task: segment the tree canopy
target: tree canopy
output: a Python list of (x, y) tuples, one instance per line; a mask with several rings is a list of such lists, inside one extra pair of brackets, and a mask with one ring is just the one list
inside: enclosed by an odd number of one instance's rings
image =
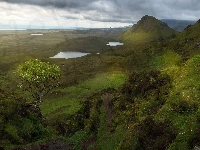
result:
[(17, 71), (21, 80), (19, 86), (25, 90), (31, 93), (36, 102), (40, 102), (42, 101), (42, 97), (55, 87), (59, 86), (58, 85), (61, 74), (60, 73), (60, 67), (54, 64), (50, 64), (47, 62), (43, 62), (37, 59), (33, 59), (26, 62), (18, 67)]

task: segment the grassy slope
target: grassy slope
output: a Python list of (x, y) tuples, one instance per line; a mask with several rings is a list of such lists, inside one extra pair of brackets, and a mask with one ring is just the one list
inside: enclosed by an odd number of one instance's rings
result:
[(198, 22), (191, 26), (189, 26), (176, 37), (175, 39), (171, 40), (168, 47), (171, 49), (172, 49), (177, 52), (177, 53), (182, 55), (184, 57), (189, 57), (191, 56), (199, 53), (199, 47), (196, 45), (200, 40), (199, 34), (200, 26), (199, 20)]
[(55, 90), (45, 99), (44, 103), (42, 103), (41, 108), (44, 116), (49, 117), (56, 117), (57, 115), (72, 114), (76, 112), (80, 109), (80, 101), (85, 99), (87, 97), (106, 88), (117, 88), (124, 82), (126, 78), (126, 74), (125, 74), (121, 72), (106, 72), (108, 73), (99, 74), (94, 77), (76, 85), (67, 87), (63, 89), (59, 89)]
[[(118, 119), (121, 120), (125, 119), (126, 121), (130, 120), (127, 118), (134, 116), (134, 110), (138, 114), (135, 116), (138, 120), (133, 121), (127, 123), (128, 130), (125, 134), (125, 137), (120, 135), (119, 137), (124, 138), (121, 142), (120, 146), (116, 145), (116, 149), (138, 148), (151, 149), (162, 149), (162, 139), (166, 145), (166, 140), (169, 142), (168, 149), (192, 149), (195, 145), (199, 145), (199, 114), (199, 84), (199, 54), (199, 48), (195, 46), (199, 39), (198, 31), (199, 25), (198, 23), (193, 26), (187, 29), (180, 34), (174, 39), (170, 41), (173, 41), (175, 45), (171, 46), (171, 42), (162, 53), (161, 55), (154, 55), (155, 57), (151, 58), (152, 66), (155, 69), (161, 70), (162, 74), (167, 74), (171, 79), (171, 87), (167, 91), (167, 97), (161, 97), (165, 95), (160, 95), (160, 98), (154, 97), (153, 90), (146, 94), (146, 97), (142, 96), (128, 95), (136, 102), (126, 104), (126, 107), (124, 111), (121, 111)], [(186, 56), (181, 54), (186, 54), (189, 59), (185, 62), (181, 60)], [(148, 132), (148, 127), (151, 123), (155, 125), (149, 128), (151, 129)], [(126, 96), (123, 94), (122, 99), (119, 99), (119, 103), (124, 101), (123, 96)], [(168, 135), (164, 135), (168, 132), (173, 136), (169, 138)], [(138, 129), (138, 124), (143, 127), (141, 132), (141, 128)], [(176, 44), (180, 46), (177, 50), (175, 46)], [(155, 120), (153, 121), (148, 119), (151, 117)], [(162, 132), (166, 127), (168, 131)], [(120, 127), (121, 123), (119, 121), (118, 126)], [(138, 135), (133, 133), (137, 131)], [(148, 140), (153, 137), (152, 141)], [(156, 108), (158, 103), (160, 106)], [(180, 54), (180, 51), (185, 52)], [(129, 109), (132, 108), (133, 112)], [(179, 54), (175, 53), (179, 51)], [(142, 64), (141, 68), (142, 66), (146, 64)], [(132, 84), (137, 84), (133, 82)], [(145, 63), (148, 65), (148, 62)], [(158, 131), (161, 129), (162, 131)], [(170, 143), (170, 139), (172, 140)]]
[[(15, 71), (16, 67), (21, 63), (27, 60), (34, 58), (39, 58), (45, 61), (49, 61), (57, 64), (62, 68), (62, 72), (61, 87), (57, 89), (48, 95), (47, 96), (44, 102), (41, 106), (43, 114), (48, 118), (48, 121), (53, 123), (56, 117), (60, 116), (64, 116), (69, 114), (73, 114), (79, 110), (81, 106), (80, 101), (86, 97), (105, 88), (109, 87), (116, 88), (121, 85), (124, 81), (126, 77), (123, 66), (124, 58), (120, 56), (116, 57), (111, 55), (100, 55), (94, 54), (83, 57), (82, 58), (65, 60), (66, 59), (52, 59), (46, 58), (59, 51), (59, 46), (63, 44), (55, 45), (63, 41), (63, 36), (70, 35), (64, 32), (60, 33), (44, 33), (44, 36), (34, 37), (30, 36), (31, 31), (25, 31), (16, 34), (12, 32), (8, 35), (3, 33), (2, 39), (4, 43), (1, 48), (2, 55), (0, 60), (1, 64), (1, 88), (2, 88), (8, 91), (14, 91), (26, 98), (27, 98), (28, 102), (31, 98), (29, 94), (19, 90), (17, 87), (18, 80)], [(80, 38), (76, 39), (80, 42), (77, 47), (77, 44), (72, 44), (71, 48), (81, 48), (87, 42), (89, 50), (93, 50), (95, 46), (99, 44), (99, 47), (107, 43), (108, 39), (106, 39), (95, 37), (89, 37), (84, 39)], [(19, 42), (18, 45), (15, 45), (16, 50), (12, 49), (12, 44), (8, 44), (8, 41)], [(37, 48), (44, 51), (39, 51), (34, 49), (35, 44), (39, 47)], [(22, 39), (17, 39), (12, 35), (20, 36)], [(80, 35), (73, 35), (74, 37), (78, 37)], [(9, 147), (13, 144), (8, 143)], [(66, 41), (67, 44), (71, 42)], [(95, 38), (95, 40), (90, 40)], [(99, 51), (100, 49), (94, 51)]]
[(149, 16), (144, 16), (137, 24), (133, 25), (134, 26), (130, 29), (124, 32), (119, 38), (120, 40), (129, 42), (130, 43), (134, 44), (141, 43), (158, 40), (164, 39), (172, 36), (172, 35), (177, 33), (177, 32), (167, 26), (168, 25), (160, 21), (153, 17)]
[[(95, 148), (100, 149), (142, 149), (190, 149), (199, 144), (199, 109), (200, 105), (199, 100), (200, 95), (199, 90), (199, 69), (200, 57), (194, 54), (198, 54), (199, 48), (194, 48), (199, 39), (198, 33), (199, 23), (195, 25), (184, 31), (175, 38), (166, 44), (164, 48), (162, 44), (149, 47), (149, 51), (141, 50), (139, 54), (133, 52), (131, 57), (123, 57), (120, 52), (111, 51), (100, 56), (96, 55), (87, 56), (79, 59), (63, 60), (55, 59), (50, 61), (61, 66), (63, 76), (60, 88), (53, 91), (47, 96), (41, 106), (43, 114), (46, 116), (49, 125), (53, 126), (60, 123), (66, 124), (71, 120), (58, 120), (68, 115), (72, 115), (82, 109), (82, 104), (78, 103), (83, 99), (89, 98), (89, 102), (92, 106), (87, 109), (89, 113), (89, 118), (84, 118), (84, 124), (85, 130), (79, 130), (67, 141), (81, 149), (81, 143), (85, 141), (87, 144), (87, 139), (94, 134), (97, 139), (86, 148), (91, 149)], [(124, 71), (127, 64), (127, 60), (132, 66), (131, 71), (141, 71), (132, 75), (131, 80), (124, 82), (126, 78)], [(106, 99), (106, 94), (110, 94), (109, 104), (108, 108), (104, 103)], [(108, 118), (110, 109), (112, 113), (112, 122), (108, 124)], [(113, 91), (100, 91), (109, 87), (117, 89)], [(88, 127), (97, 125), (98, 126), (88, 133)], [(126, 49), (131, 49), (129, 52), (135, 48), (130, 47), (126, 47)], [(151, 72), (151, 70), (159, 70), (159, 72)], [(187, 39), (193, 41), (187, 44)], [(186, 56), (189, 58), (186, 62), (184, 58)], [(184, 50), (186, 53), (179, 53)], [(42, 59), (46, 61), (51, 59)], [(138, 66), (134, 67), (135, 63)]]
[[(145, 71), (142, 73), (138, 73), (138, 77), (131, 81), (126, 81), (122, 88), (118, 89), (117, 92), (109, 92), (112, 96), (111, 101), (113, 115), (111, 128), (110, 131), (106, 125), (106, 113), (103, 104), (101, 106), (101, 110), (99, 116), (99, 127), (97, 131), (97, 141), (91, 145), (89, 149), (97, 148), (98, 149), (168, 149), (172, 150), (177, 149), (191, 149), (200, 144), (199, 141), (199, 109), (200, 105), (199, 100), (199, 65), (200, 59), (198, 49), (195, 44), (199, 41), (198, 29), (200, 24), (196, 24), (191, 27), (189, 31), (184, 31), (168, 43), (164, 43), (165, 47), (160, 50), (160, 46), (158, 45), (153, 47), (152, 46), (147, 58), (146, 51), (142, 51), (140, 59), (148, 59), (141, 64), (139, 59), (134, 60), (133, 66), (137, 63), (137, 67), (132, 70)], [(157, 78), (148, 74), (155, 69), (160, 71), (161, 77)], [(163, 82), (163, 79), (168, 80), (164, 86), (158, 86), (158, 90), (154, 84)], [(192, 40), (189, 44), (185, 43), (185, 38)], [(151, 69), (140, 69), (150, 65), (151, 65)], [(186, 52), (188, 59), (186, 62), (184, 56)], [(180, 48), (176, 50), (175, 44), (180, 46)], [(146, 87), (148, 90), (145, 92), (141, 90)], [(154, 85), (154, 86), (149, 86), (150, 89), (147, 88), (149, 83)], [(185, 53), (180, 53), (180, 50), (184, 51)], [(135, 85), (140, 86), (140, 88), (135, 87)], [(125, 91), (121, 90), (125, 87)], [(172, 41), (175, 45), (172, 46)], [(134, 59), (134, 56), (129, 59)]]
[[(181, 46), (179, 49), (175, 49), (170, 43), (159, 52), (160, 48), (159, 45), (151, 47), (151, 51), (141, 51), (140, 57), (143, 62), (139, 59), (134, 60), (133, 67), (137, 62), (137, 67), (133, 70), (143, 68), (151, 63), (151, 70), (158, 69), (161, 73), (161, 77), (148, 79), (149, 70), (143, 69), (147, 71), (138, 76), (134, 82), (126, 82), (124, 86), (128, 83), (128, 88), (125, 88), (125, 91), (134, 90), (134, 85), (138, 84), (142, 89), (149, 84), (160, 82), (166, 75), (171, 79), (167, 82), (167, 86), (158, 86), (158, 89), (151, 89), (141, 95), (140, 87), (138, 93), (123, 93), (121, 88), (116, 91), (118, 92), (110, 92), (112, 105), (111, 109), (113, 114), (112, 118), (112, 122), (110, 126), (105, 125), (107, 121), (106, 107), (104, 107), (103, 102), (100, 106), (94, 105), (90, 110), (91, 112), (89, 120), (95, 119), (96, 106), (100, 107), (99, 120), (99, 126), (96, 132), (97, 140), (88, 147), (89, 150), (94, 148), (101, 149), (132, 149), (137, 148), (142, 149), (162, 149), (168, 147), (168, 149), (190, 149), (199, 144), (198, 140), (199, 126), (199, 91), (198, 91), (200, 83), (198, 82), (199, 76), (199, 70), (198, 66), (199, 62), (199, 56), (193, 56), (198, 53), (198, 48), (194, 49), (194, 47), (199, 38), (198, 33), (190, 31), (198, 30), (200, 24), (195, 24), (189, 31), (185, 31), (169, 42), (175, 42), (173, 44)], [(88, 96), (88, 91), (84, 88), (92, 87), (89, 93), (92, 94), (94, 89), (99, 90), (108, 87), (103, 84), (99, 84), (96, 88), (92, 85), (98, 81), (104, 81), (101, 76), (97, 76), (89, 81), (85, 81), (75, 86), (69, 87), (63, 90), (73, 93), (79, 91), (78, 93), (83, 96)], [(79, 131), (72, 137), (72, 139), (78, 136), (79, 140), (70, 142), (78, 144), (88, 135), (85, 132)], [(175, 50), (184, 50), (188, 55), (189, 59), (186, 63), (181, 55), (177, 54)], [(61, 113), (70, 113), (70, 111), (75, 112), (80, 105), (76, 105), (73, 103), (75, 107), (73, 109), (69, 109), (69, 112), (61, 109)], [(189, 44), (184, 43), (185, 38), (193, 38), (193, 42)], [(100, 97), (101, 100), (105, 101), (104, 97)], [(133, 56), (129, 61), (133, 61), (134, 55)], [(115, 76), (114, 81), (119, 77)], [(94, 102), (99, 99), (94, 98)], [(117, 53), (113, 52), (109, 55)], [(121, 84), (123, 80), (119, 82)], [(137, 80), (138, 78), (142, 80)]]

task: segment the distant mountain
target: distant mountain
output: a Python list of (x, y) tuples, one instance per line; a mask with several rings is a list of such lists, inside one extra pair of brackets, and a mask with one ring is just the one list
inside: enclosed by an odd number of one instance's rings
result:
[(131, 43), (145, 42), (161, 40), (168, 38), (174, 35), (175, 34), (178, 32), (172, 29), (165, 23), (159, 20), (152, 16), (145, 15), (136, 23), (138, 24), (133, 25), (132, 28), (124, 32), (119, 38), (121, 40), (125, 42), (125, 41)]
[(183, 20), (169, 19), (163, 19), (160, 21), (162, 21), (168, 24), (168, 26), (175, 30), (180, 32), (184, 30), (187, 26), (191, 24), (191, 25), (195, 24), (196, 21), (192, 20)]

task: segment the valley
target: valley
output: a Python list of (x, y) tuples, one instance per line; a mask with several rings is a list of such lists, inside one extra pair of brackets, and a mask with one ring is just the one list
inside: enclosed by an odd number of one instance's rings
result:
[[(32, 150), (36, 147), (39, 149), (49, 149), (57, 147), (64, 150), (71, 149), (80, 150), (84, 149), (91, 150), (101, 149), (110, 150), (117, 149), (121, 150), (136, 149), (146, 150), (161, 149), (175, 150), (178, 149), (192, 149), (196, 146), (200, 146), (200, 117), (200, 104), (199, 100), (200, 94), (200, 82), (199, 77), (200, 49), (199, 45), (200, 39), (199, 33), (200, 29), (200, 23), (199, 21), (187, 27), (181, 32), (176, 31), (171, 28), (165, 23), (152, 16), (144, 15), (132, 28), (112, 29), (104, 30), (100, 29), (82, 30), (38, 30), (0, 31), (0, 98), (0, 149), (6, 149), (21, 150), (28, 149)], [(17, 67), (22, 64), (31, 59), (38, 59), (45, 62), (59, 66), (61, 73), (59, 85), (48, 93), (40, 104), (38, 110), (34, 109), (31, 104), (33, 100), (31, 94), (19, 88), (20, 79), (17, 73)], [(62, 52), (88, 54), (83, 56), (67, 59), (58, 57), (50, 58)], [(109, 46), (109, 42), (119, 42), (117, 46)]]

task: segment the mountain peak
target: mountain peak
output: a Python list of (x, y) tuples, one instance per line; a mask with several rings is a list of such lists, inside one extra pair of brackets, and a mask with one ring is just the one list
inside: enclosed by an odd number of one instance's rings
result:
[(165, 23), (159, 20), (152, 16), (145, 15), (136, 23), (138, 24), (134, 24), (130, 30), (128, 30), (121, 35), (120, 39), (124, 41), (154, 41), (160, 39), (162, 39), (170, 37), (174, 34), (176, 34), (176, 31), (172, 29)]
[(153, 20), (157, 20), (155, 17), (146, 15), (142, 17), (141, 20), (142, 21)]
[(142, 31), (146, 32), (150, 32), (154, 29), (159, 27), (160, 25), (161, 29), (163, 27), (168, 27), (169, 29), (169, 26), (165, 23), (159, 20), (152, 16), (151, 16), (146, 15), (142, 17), (141, 20), (138, 21), (137, 24), (133, 25), (133, 31), (140, 31), (138, 32)]

